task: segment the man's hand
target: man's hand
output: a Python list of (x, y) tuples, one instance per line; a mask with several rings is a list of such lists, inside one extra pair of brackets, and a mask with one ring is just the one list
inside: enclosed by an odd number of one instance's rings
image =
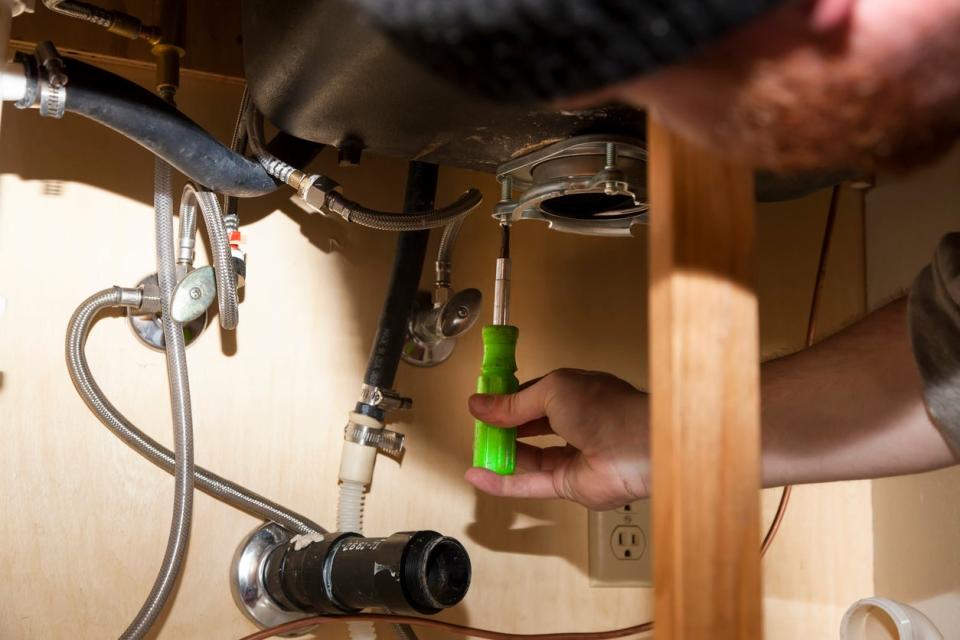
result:
[(568, 445), (540, 448), (521, 442), (517, 443), (517, 474), (502, 476), (476, 467), (467, 471), (466, 479), (478, 489), (495, 496), (538, 498), (565, 498), (594, 509), (607, 509), (619, 506), (648, 495), (649, 461), (647, 396), (626, 382), (606, 373), (561, 369), (530, 383), (515, 394), (502, 396), (474, 395), (469, 400), (470, 411), (477, 418), (502, 427), (518, 427), (518, 438), (555, 434), (565, 439)]

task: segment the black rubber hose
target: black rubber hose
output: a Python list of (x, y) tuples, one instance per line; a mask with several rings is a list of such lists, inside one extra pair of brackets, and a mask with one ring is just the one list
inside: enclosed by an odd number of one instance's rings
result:
[(278, 184), (259, 163), (232, 151), (185, 115), (145, 88), (110, 72), (67, 57), (65, 63), (69, 83), (66, 88), (65, 110), (87, 117), (118, 132), (157, 155), (193, 181), (219, 193), (240, 197), (258, 196), (277, 190)]
[[(391, 280), (364, 379), (365, 384), (382, 388), (392, 388), (401, 357), (408, 321), (418, 289), (429, 237), (429, 230), (401, 232), (399, 236)], [(404, 212), (413, 212), (433, 209), (438, 175), (437, 165), (412, 161), (409, 166), (404, 205)], [(370, 408), (358, 407), (361, 412)]]

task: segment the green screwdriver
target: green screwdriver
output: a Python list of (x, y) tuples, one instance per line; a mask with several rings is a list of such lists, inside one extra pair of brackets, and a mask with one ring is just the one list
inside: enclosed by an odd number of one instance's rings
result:
[[(500, 255), (496, 264), (496, 274), (493, 324), (482, 328), (483, 354), (481, 373), (477, 383), (477, 393), (499, 395), (515, 393), (520, 386), (515, 374), (517, 369), (515, 353), (519, 331), (517, 327), (508, 324), (510, 287), (509, 224), (501, 223), (501, 242)], [(475, 427), (473, 466), (490, 470), (501, 475), (511, 475), (515, 469), (516, 445), (516, 428), (504, 429), (476, 420)]]

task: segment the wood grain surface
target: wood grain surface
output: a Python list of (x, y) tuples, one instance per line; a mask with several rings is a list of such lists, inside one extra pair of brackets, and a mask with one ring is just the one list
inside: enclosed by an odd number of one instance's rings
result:
[(656, 636), (661, 640), (755, 640), (761, 638), (761, 591), (759, 543), (759, 449), (760, 445), (758, 319), (755, 277), (755, 219), (752, 172), (682, 139), (651, 117), (649, 123), (651, 216), (650, 231), (650, 366)]

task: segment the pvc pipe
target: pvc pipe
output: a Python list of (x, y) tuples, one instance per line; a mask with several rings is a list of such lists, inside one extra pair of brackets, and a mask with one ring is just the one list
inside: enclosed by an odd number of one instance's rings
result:
[[(3, 63), (3, 70), (0, 74), (0, 122), (2, 122), (2, 100), (6, 100), (5, 96), (7, 92), (7, 74), (8, 46), (10, 35), (11, 23), (13, 15), (13, 0), (0, 0), (0, 55), (0, 63)], [(24, 87), (26, 81), (24, 76)]]
[(918, 610), (908, 605), (887, 599), (874, 597), (860, 600), (853, 604), (846, 612), (841, 622), (840, 640), (944, 640), (944, 636), (926, 616)]
[(27, 90), (27, 78), (24, 66), (18, 62), (6, 62), (0, 68), (0, 101), (17, 101), (23, 98)]

